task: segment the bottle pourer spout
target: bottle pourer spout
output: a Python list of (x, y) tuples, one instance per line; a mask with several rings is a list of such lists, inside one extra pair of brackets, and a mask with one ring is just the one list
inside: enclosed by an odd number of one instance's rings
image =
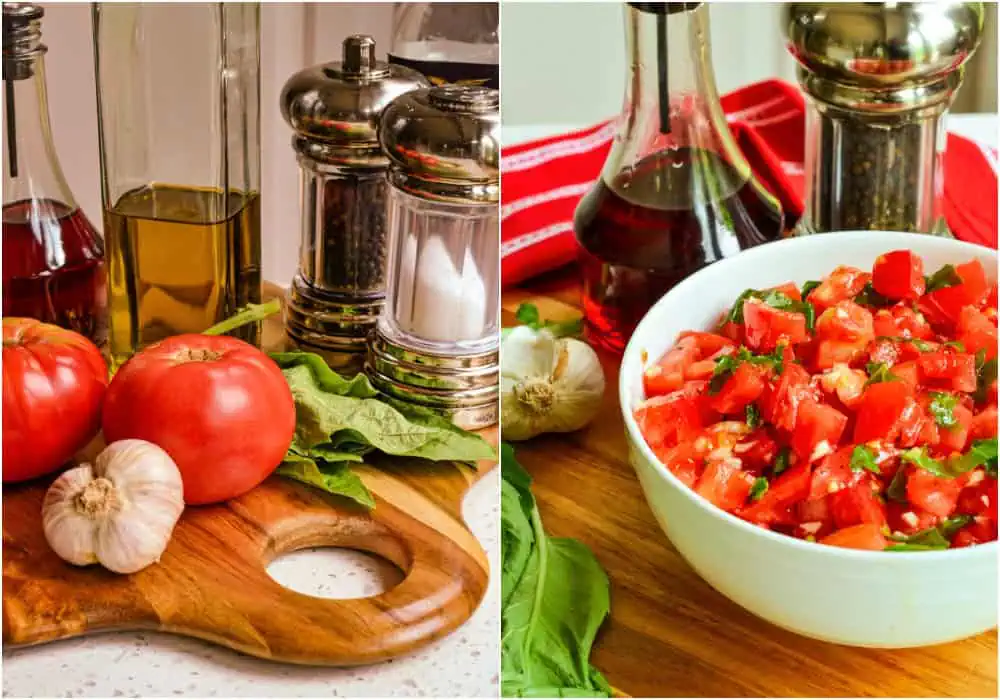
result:
[(365, 74), (376, 70), (377, 66), (375, 51), (375, 41), (370, 35), (350, 35), (343, 42), (342, 66), (345, 73), (358, 74)]

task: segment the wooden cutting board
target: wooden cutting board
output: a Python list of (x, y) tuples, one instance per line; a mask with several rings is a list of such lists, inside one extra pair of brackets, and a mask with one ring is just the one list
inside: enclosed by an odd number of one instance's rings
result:
[[(628, 458), (623, 425), (617, 399), (618, 359), (602, 354), (608, 387), (600, 415), (586, 430), (563, 436), (543, 436), (517, 445), (518, 459), (532, 475), (542, 519), (549, 534), (577, 538), (589, 546), (607, 571), (611, 582), (611, 615), (599, 635), (592, 660), (612, 685), (631, 696), (718, 697), (997, 697), (997, 636), (995, 631), (956, 643), (918, 649), (896, 650), (859, 649), (812, 640), (778, 628), (750, 614), (711, 588), (685, 563), (662, 532), (649, 509)], [(503, 296), (504, 325), (515, 325), (514, 312), (522, 301), (536, 302), (544, 319), (579, 317), (579, 287), (572, 271), (553, 274), (527, 288), (507, 291)]]
[[(121, 577), (98, 567), (75, 568), (59, 559), (46, 544), (40, 522), (41, 503), (50, 478), (3, 489), (3, 647), (13, 648), (111, 630), (154, 629), (204, 639), (254, 656), (298, 664), (351, 665), (372, 663), (408, 653), (453, 631), (472, 615), (485, 594), (489, 570), (485, 553), (461, 519), (461, 503), (466, 490), (496, 464), (480, 464), (478, 470), (456, 465), (384, 459), (375, 467), (361, 467), (361, 477), (376, 497), (376, 508), (371, 512), (342, 499), (276, 476), (244, 496), (222, 505), (186, 509), (160, 562), (136, 574)], [(271, 559), (303, 547), (345, 547), (374, 553), (394, 563), (406, 574), (401, 584), (375, 597), (347, 600), (322, 599), (294, 592), (275, 582), (265, 570)], [(264, 347), (275, 348), (284, 343), (280, 319), (273, 317), (265, 323)], [(485, 435), (496, 445), (495, 429)]]

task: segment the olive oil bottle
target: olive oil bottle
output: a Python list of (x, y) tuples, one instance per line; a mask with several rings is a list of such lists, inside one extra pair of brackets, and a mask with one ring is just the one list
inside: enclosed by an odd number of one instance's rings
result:
[[(200, 332), (248, 304), (261, 302), (260, 249), (260, 207), (258, 194), (154, 184), (125, 193), (105, 214), (105, 233), (109, 272), (110, 354), (116, 365), (144, 346), (175, 334)], [(259, 343), (259, 323), (236, 330), (234, 335), (254, 344)]]

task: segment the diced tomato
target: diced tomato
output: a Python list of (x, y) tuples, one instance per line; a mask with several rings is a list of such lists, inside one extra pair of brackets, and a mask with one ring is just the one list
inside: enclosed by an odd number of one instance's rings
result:
[(855, 342), (847, 342), (831, 340), (821, 340), (817, 343), (814, 363), (818, 369), (828, 369), (839, 363), (849, 364), (858, 360), (864, 356), (867, 344)]
[(874, 338), (873, 318), (871, 312), (850, 300), (839, 301), (835, 306), (826, 309), (819, 317), (816, 323), (817, 334), (820, 338), (861, 344), (866, 344)]
[(788, 509), (808, 496), (810, 484), (811, 472), (809, 463), (802, 461), (789, 469), (772, 481), (768, 489), (760, 499), (737, 512), (740, 517), (759, 524), (770, 525), (786, 521), (788, 517)]
[(691, 337), (698, 349), (700, 358), (706, 358), (715, 355), (721, 350), (728, 348), (735, 349), (735, 342), (729, 338), (719, 334), (696, 331), (685, 331), (679, 335), (679, 340)]
[(997, 522), (980, 516), (975, 518), (970, 524), (955, 534), (952, 540), (952, 547), (957, 548), (986, 543), (997, 539)]
[(745, 470), (752, 471), (756, 473), (761, 472), (772, 465), (777, 457), (778, 444), (765, 429), (758, 429), (734, 446), (732, 454), (742, 460)]
[(935, 444), (939, 441), (939, 435), (933, 418), (914, 397), (908, 397), (896, 420), (895, 435), (901, 447), (910, 447), (925, 441)]
[(739, 461), (733, 458), (706, 462), (705, 469), (697, 484), (696, 492), (721, 509), (731, 511), (740, 507), (745, 503), (755, 479), (753, 476), (741, 470)]
[(819, 391), (812, 386), (809, 373), (800, 365), (792, 363), (785, 365), (782, 373), (776, 383), (762, 394), (760, 405), (762, 414), (768, 422), (783, 430), (792, 431), (795, 427), (800, 403), (804, 400), (819, 400)]
[(998, 427), (998, 413), (996, 404), (983, 409), (979, 414), (974, 416), (970, 428), (970, 433), (969, 437), (974, 440), (993, 437), (997, 437)]
[(899, 431), (899, 418), (903, 411), (913, 400), (913, 388), (905, 382), (897, 381), (873, 383), (865, 389), (860, 402), (853, 437), (854, 442), (861, 443), (882, 439), (891, 441), (895, 439)]
[(893, 366), (891, 372), (898, 380), (903, 382), (915, 389), (919, 383), (919, 372), (917, 362), (913, 360), (897, 364)]
[(808, 295), (808, 300), (816, 306), (819, 311), (833, 305), (845, 299), (852, 299), (860, 293), (870, 278), (869, 274), (853, 267), (845, 266), (839, 266)]
[(896, 326), (896, 322), (890, 311), (886, 309), (878, 309), (873, 316), (873, 329), (876, 337), (895, 337), (899, 335), (899, 330)]
[(962, 283), (956, 285), (935, 290), (926, 294), (920, 299), (919, 307), (940, 325), (952, 326), (958, 323), (963, 308), (970, 305), (977, 306), (981, 304), (990, 292), (990, 287), (986, 280), (985, 271), (979, 261), (972, 261), (963, 265), (956, 266), (955, 270)]
[(683, 386), (685, 369), (699, 358), (699, 350), (696, 340), (690, 337), (682, 337), (675, 346), (668, 351), (660, 361), (646, 369), (644, 373), (644, 389), (647, 397), (651, 397), (665, 394), (678, 390)]
[(969, 480), (961, 491), (957, 503), (956, 512), (964, 514), (985, 516), (997, 520), (998, 493), (998, 483), (996, 479), (988, 478), (983, 471), (979, 469), (969, 474), (973, 479)]
[(968, 441), (974, 416), (970, 409), (960, 403), (952, 407), (952, 414), (955, 420), (955, 425), (948, 427), (942, 427), (938, 432), (939, 439), (937, 444), (949, 451), (963, 452)]
[(990, 292), (991, 287), (987, 280), (984, 267), (977, 259), (955, 266), (956, 272), (966, 290), (971, 304), (978, 305), (982, 304)]
[(847, 424), (847, 416), (831, 406), (807, 399), (799, 406), (798, 417), (792, 437), (792, 450), (803, 460), (812, 461), (835, 450)]
[(683, 482), (688, 488), (694, 488), (698, 478), (698, 474), (701, 462), (691, 442), (684, 442), (670, 448), (654, 448), (654, 452), (661, 462)]
[(698, 405), (698, 399), (681, 390), (664, 396), (656, 396), (645, 401), (636, 409), (634, 417), (644, 437), (653, 448), (668, 447), (675, 445), (679, 442), (694, 439), (702, 428), (702, 417)]
[(830, 506), (836, 526), (842, 528), (863, 523), (875, 524), (881, 527), (886, 524), (886, 515), (884, 507), (879, 500), (873, 487), (873, 481), (870, 475), (863, 475), (854, 484), (830, 494)]
[(961, 484), (957, 480), (939, 477), (923, 469), (915, 468), (908, 471), (906, 485), (906, 492), (908, 500), (917, 507), (942, 518), (950, 516), (955, 510), (961, 490)]
[(850, 469), (850, 458), (854, 446), (848, 446), (840, 449), (822, 459), (815, 467), (812, 474), (810, 485), (809, 500), (818, 500), (843, 489), (847, 488), (857, 482), (861, 474)]
[(840, 529), (818, 541), (822, 544), (854, 549), (882, 551), (890, 544), (883, 534), (880, 526), (866, 523)]
[(719, 334), (729, 339), (738, 344), (743, 342), (744, 337), (743, 330), (743, 325), (731, 321), (727, 321), (721, 325), (718, 331)]
[(887, 524), (891, 532), (908, 535), (935, 527), (939, 524), (941, 518), (910, 503), (903, 504), (895, 502), (888, 502), (886, 508)]
[(924, 276), (922, 259), (908, 250), (898, 250), (881, 255), (875, 261), (872, 274), (872, 285), (876, 292), (890, 299), (916, 299), (923, 295), (926, 286)]
[(787, 282), (772, 288), (770, 288), (774, 291), (782, 293), (791, 299), (797, 301), (801, 301), (802, 297), (798, 286), (793, 282)]
[(721, 414), (732, 414), (743, 411), (747, 405), (757, 399), (764, 390), (766, 371), (764, 367), (745, 362), (739, 365), (717, 394), (711, 400), (711, 406)]
[(996, 324), (992, 322), (979, 310), (971, 306), (965, 306), (960, 313), (958, 324), (958, 334), (959, 340), (963, 345), (966, 352), (974, 355), (981, 350), (985, 351), (986, 358), (991, 359), (997, 356), (998, 332)]
[(747, 299), (743, 306), (743, 314), (745, 325), (745, 333), (747, 344), (751, 349), (768, 352), (776, 348), (779, 342), (802, 343), (810, 339), (807, 329), (805, 316), (801, 313), (782, 310), (774, 308), (757, 299)]
[(901, 344), (887, 339), (876, 340), (871, 349), (869, 357), (869, 361), (873, 363), (883, 364), (888, 367), (892, 367), (900, 360), (901, 352)]
[(864, 371), (853, 369), (842, 363), (837, 363), (820, 377), (820, 386), (828, 393), (835, 394), (845, 406), (854, 407), (859, 403), (868, 377)]
[(944, 380), (953, 390), (965, 392), (975, 392), (977, 384), (976, 379), (975, 359), (973, 355), (967, 353), (950, 352), (944, 350), (925, 353), (917, 360), (922, 380)]

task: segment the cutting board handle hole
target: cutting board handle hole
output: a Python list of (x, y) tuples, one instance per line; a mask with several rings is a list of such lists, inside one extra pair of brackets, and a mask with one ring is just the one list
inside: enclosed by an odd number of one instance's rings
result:
[(321, 547), (304, 549), (280, 555), (268, 564), (267, 573), (280, 585), (305, 595), (330, 599), (354, 599), (375, 596), (393, 588), (402, 582), (405, 575), (398, 567), (387, 559), (372, 553), (352, 549), (335, 547)]

